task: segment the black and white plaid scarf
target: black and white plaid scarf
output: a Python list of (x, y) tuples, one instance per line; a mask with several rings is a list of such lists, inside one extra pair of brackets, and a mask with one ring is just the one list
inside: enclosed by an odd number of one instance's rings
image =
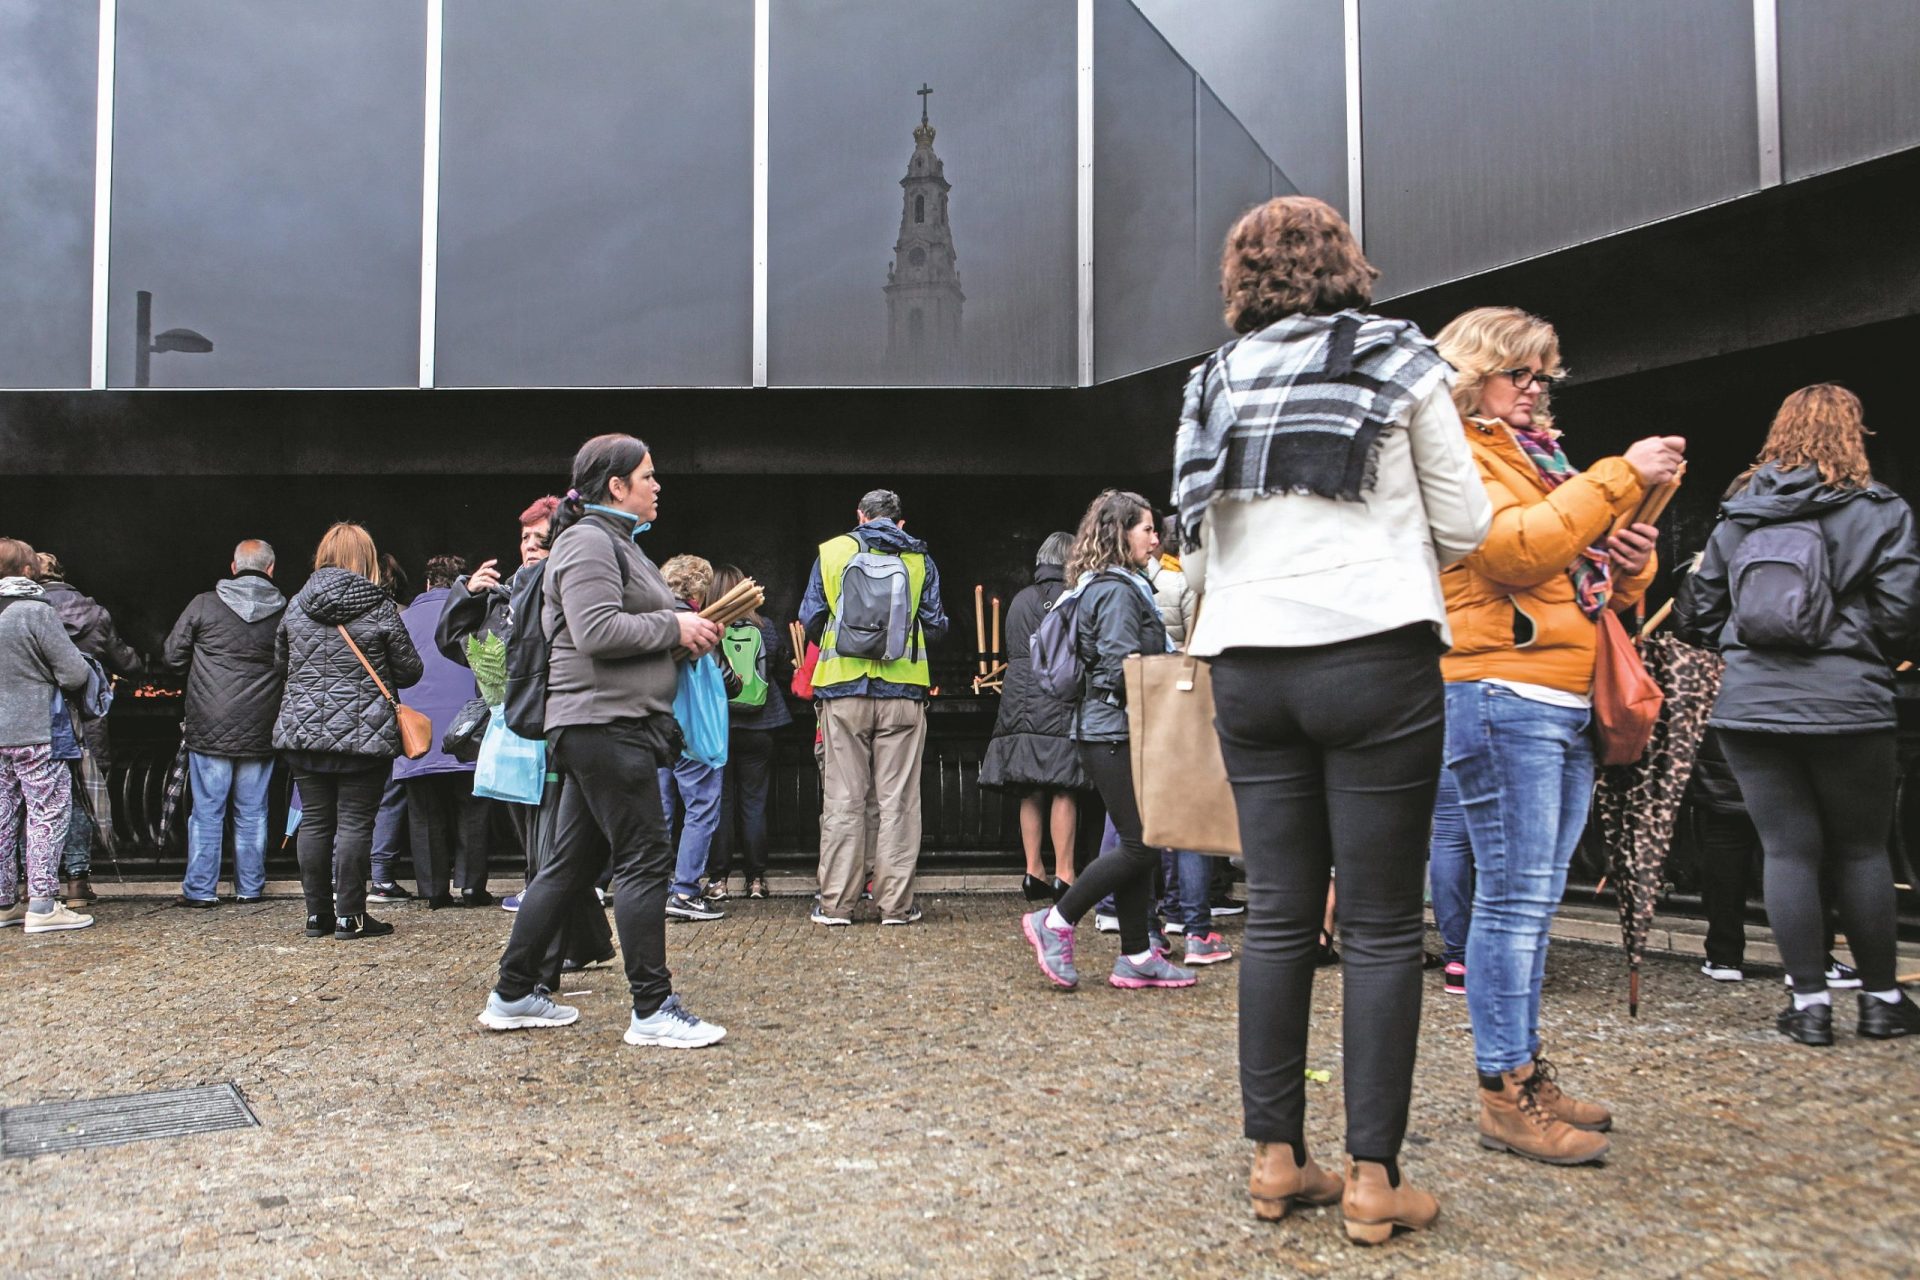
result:
[(1295, 315), (1225, 345), (1194, 370), (1187, 382), (1175, 454), (1174, 496), (1185, 548), (1198, 548), (1203, 514), (1216, 499), (1248, 500), (1276, 494), (1305, 494), (1356, 502), (1373, 487), (1376, 452), (1382, 433), (1450, 371), (1433, 345), (1414, 324), (1348, 310), (1328, 315)]

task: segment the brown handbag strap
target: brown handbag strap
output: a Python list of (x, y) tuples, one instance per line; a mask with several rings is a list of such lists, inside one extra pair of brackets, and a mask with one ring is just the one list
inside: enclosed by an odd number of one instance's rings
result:
[(353, 652), (376, 685), (382, 697), (392, 705), (396, 705), (395, 700), (365, 655), (357, 645), (344, 625), (338, 625), (336, 628), (345, 642)]

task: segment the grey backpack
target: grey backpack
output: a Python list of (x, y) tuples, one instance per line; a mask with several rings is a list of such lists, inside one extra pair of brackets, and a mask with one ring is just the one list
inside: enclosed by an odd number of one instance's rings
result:
[(1757, 526), (1744, 537), (1729, 559), (1728, 572), (1734, 638), (1745, 648), (1816, 651), (1826, 640), (1833, 626), (1835, 604), (1824, 537), (1817, 521), (1805, 518)]
[(838, 621), (834, 648), (838, 655), (883, 663), (896, 661), (907, 655), (915, 610), (908, 569), (900, 554), (873, 551), (855, 535), (860, 548), (849, 562), (842, 577)]

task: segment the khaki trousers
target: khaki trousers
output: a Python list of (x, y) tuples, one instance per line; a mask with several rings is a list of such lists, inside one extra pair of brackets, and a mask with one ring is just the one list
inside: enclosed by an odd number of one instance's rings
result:
[(824, 771), (819, 872), (822, 911), (827, 915), (851, 917), (862, 887), (870, 803), (878, 807), (878, 825), (873, 847), (874, 894), (883, 918), (904, 918), (913, 907), (913, 885), (921, 839), (921, 766), (926, 734), (925, 704), (911, 699), (855, 696), (820, 700)]

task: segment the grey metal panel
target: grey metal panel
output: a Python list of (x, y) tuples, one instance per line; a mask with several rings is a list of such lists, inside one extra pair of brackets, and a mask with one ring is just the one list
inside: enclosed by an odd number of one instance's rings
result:
[(417, 382), (425, 9), (388, 0), (250, 0), (122, 0), (119, 11), (109, 344), (109, 380), (122, 387), (132, 381), (134, 291), (151, 290), (155, 328), (191, 327), (213, 340), (212, 354), (157, 354), (152, 367), (155, 386), (398, 386)]
[(1920, 5), (1911, 0), (1778, 0), (1781, 108), (1785, 177), (1790, 181), (1920, 144)]
[(1298, 191), (1314, 195), (1346, 212), (1347, 188), (1341, 5), (1335, 0), (1134, 0), (1135, 4), (1242, 123)]
[[(1077, 9), (1058, 0), (781, 0), (773, 6), (770, 49), (769, 380), (776, 385), (957, 383), (1063, 385), (1076, 379), (1077, 171)], [(948, 222), (963, 300), (958, 342), (939, 344), (944, 366), (933, 372), (889, 356), (889, 271), (903, 227), (903, 180), (916, 147), (923, 84), (931, 86), (932, 147), (951, 186)]]
[(1360, 9), (1367, 252), (1384, 273), (1378, 296), (1391, 296), (1614, 232), (1758, 189), (1758, 155), (1751, 0), (1692, 0), (1684, 5), (1625, 5), (1605, 0), (1459, 0), (1443, 5), (1421, 0), (1363, 0)]
[(1222, 317), (1223, 303), (1218, 287), (1220, 259), (1226, 233), (1243, 213), (1268, 199), (1275, 169), (1250, 134), (1203, 83), (1198, 92), (1197, 218), (1194, 249), (1195, 317), (1179, 334), (1191, 345), (1188, 353), (1224, 342), (1231, 334)]
[(0, 7), (0, 247), (0, 387), (87, 387), (91, 317), (91, 267), (98, 6), (76, 0), (58, 4), (8, 4)]
[(532, 6), (518, 0), (460, 0), (447, 6), (443, 88), (436, 385), (444, 386), (746, 385), (751, 381), (753, 265), (753, 7), (750, 0), (692, 7), (674, 0), (574, 0)]
[(1102, 0), (1095, 12), (1094, 322), (1096, 379), (1103, 381), (1181, 357), (1203, 346), (1189, 332), (1197, 315), (1195, 163), (1195, 76), (1160, 35), (1126, 0)]

